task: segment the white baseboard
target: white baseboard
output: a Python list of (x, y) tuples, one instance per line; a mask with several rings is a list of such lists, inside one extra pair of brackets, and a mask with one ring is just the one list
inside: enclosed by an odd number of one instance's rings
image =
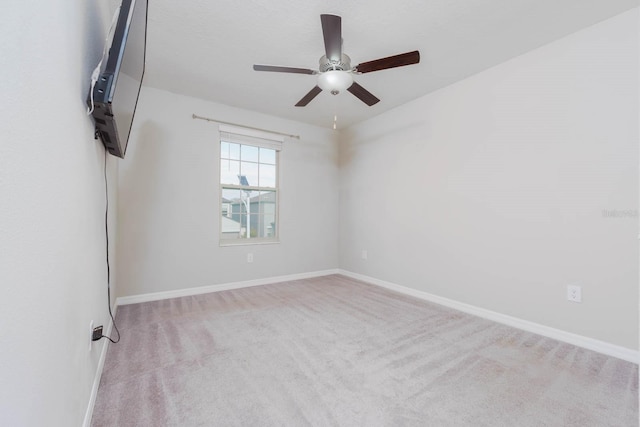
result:
[(429, 293), (382, 280), (340, 269), (339, 274), (418, 298), (503, 324), (581, 347), (637, 364), (640, 360), (640, 352), (635, 350), (553, 328), (464, 303), (434, 295)]
[(303, 279), (319, 277), (334, 274), (338, 274), (339, 269), (332, 269), (306, 273), (303, 273), (259, 279), (198, 287), (169, 291), (137, 295), (117, 298), (116, 305), (125, 305), (167, 299), (208, 293), (242, 288)]
[[(109, 339), (104, 339), (102, 348), (95, 374), (92, 388), (89, 402), (85, 414), (83, 423), (83, 427), (90, 427), (91, 422), (97, 396), (97, 394), (106, 358), (107, 350), (110, 343)], [(105, 335), (110, 336), (113, 328), (113, 322), (111, 318), (109, 318), (109, 324)], [(115, 319), (117, 308), (117, 303), (112, 311)]]
[[(564, 331), (514, 317), (446, 298), (434, 295), (426, 292), (341, 269), (327, 270), (230, 283), (124, 297), (117, 298), (113, 312), (114, 318), (119, 305), (124, 305), (221, 291), (324, 276), (338, 274), (444, 306), (509, 326), (547, 337), (561, 341), (637, 364), (640, 360), (640, 352), (635, 350)], [(109, 340), (105, 340), (101, 353), (95, 375), (90, 398), (82, 427), (90, 426), (99, 386), (109, 344)], [(111, 336), (114, 323), (110, 320), (107, 335)]]
[(341, 269), (333, 269), (320, 271), (221, 284), (161, 292), (117, 298), (116, 306), (146, 302), (207, 293), (269, 284), (324, 276), (334, 274), (339, 274), (359, 280), (454, 309), (503, 324), (581, 347), (634, 363), (640, 363), (640, 352), (635, 350), (536, 323), (468, 304), (435, 295), (422, 291)]

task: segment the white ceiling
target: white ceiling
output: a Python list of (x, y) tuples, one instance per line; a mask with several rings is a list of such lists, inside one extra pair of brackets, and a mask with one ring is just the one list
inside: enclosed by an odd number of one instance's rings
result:
[[(185, 95), (326, 127), (332, 127), (334, 114), (338, 116), (338, 127), (342, 128), (376, 115), (535, 48), (637, 6), (638, 0), (338, 0), (315, 1), (295, 0), (149, 0), (145, 85)], [(352, 65), (418, 49), (422, 56), (419, 64), (355, 76), (357, 81), (382, 101), (370, 108), (348, 92), (333, 96), (323, 91), (306, 108), (293, 106), (316, 84), (317, 76), (253, 71), (252, 64), (276, 65), (316, 69), (324, 50), (320, 16), (323, 12), (342, 16), (343, 51), (351, 57)]]

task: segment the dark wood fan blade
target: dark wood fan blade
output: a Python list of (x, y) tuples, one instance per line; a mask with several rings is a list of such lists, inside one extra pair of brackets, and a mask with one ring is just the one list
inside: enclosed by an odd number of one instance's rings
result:
[(312, 90), (307, 93), (297, 104), (294, 105), (297, 107), (304, 107), (319, 94), (322, 90), (319, 86), (315, 86)]
[(256, 71), (279, 72), (287, 73), (310, 74), (318, 74), (318, 71), (313, 70), (309, 69), (288, 67), (277, 66), (261, 65), (253, 65), (253, 69)]
[(357, 83), (353, 81), (353, 83), (347, 90), (350, 92), (362, 101), (369, 106), (371, 106), (379, 102), (380, 100), (372, 94)]
[(342, 52), (341, 17), (336, 15), (322, 14), (321, 19), (326, 55), (327, 58), (332, 61), (341, 61)]
[(398, 67), (419, 63), (420, 59), (419, 50), (405, 53), (375, 60), (362, 63), (355, 67), (357, 72), (361, 73), (365, 73)]

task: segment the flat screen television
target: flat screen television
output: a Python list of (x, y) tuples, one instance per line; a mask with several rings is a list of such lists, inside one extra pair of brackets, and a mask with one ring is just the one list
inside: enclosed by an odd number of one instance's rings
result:
[(122, 3), (108, 53), (108, 59), (93, 88), (93, 110), (92, 114), (95, 121), (96, 131), (109, 153), (120, 158), (124, 158), (136, 109), (145, 68), (146, 39), (147, 25), (147, 0), (122, 0)]

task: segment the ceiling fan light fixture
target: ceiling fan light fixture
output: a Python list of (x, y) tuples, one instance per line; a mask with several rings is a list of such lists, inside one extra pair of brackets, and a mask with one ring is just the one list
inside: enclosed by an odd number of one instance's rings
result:
[(353, 83), (353, 78), (351, 74), (345, 71), (339, 70), (330, 70), (332, 71), (327, 71), (319, 75), (318, 80), (318, 86), (323, 90), (328, 91), (334, 95), (336, 95), (342, 91), (348, 89)]

